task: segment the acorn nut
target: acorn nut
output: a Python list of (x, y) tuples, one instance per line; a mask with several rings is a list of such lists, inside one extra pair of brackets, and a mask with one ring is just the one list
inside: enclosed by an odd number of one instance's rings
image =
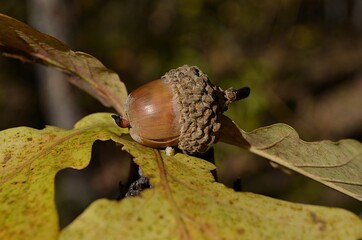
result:
[(125, 107), (126, 116), (112, 115), (118, 125), (123, 128), (128, 127), (130, 130), (130, 134), (133, 139), (143, 145), (156, 148), (162, 148), (170, 146), (176, 146), (184, 152), (188, 154), (193, 154), (206, 152), (210, 146), (218, 141), (221, 127), (221, 116), (230, 103), (247, 97), (250, 92), (249, 88), (245, 87), (238, 90), (231, 88), (224, 91), (219, 87), (214, 85), (209, 81), (208, 76), (195, 66), (190, 66), (184, 65), (184, 66), (171, 70), (161, 77), (161, 79), (152, 81), (138, 88), (128, 95)]

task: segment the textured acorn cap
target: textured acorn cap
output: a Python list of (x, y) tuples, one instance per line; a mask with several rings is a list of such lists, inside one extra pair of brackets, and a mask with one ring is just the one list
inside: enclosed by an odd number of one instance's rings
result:
[(231, 88), (225, 91), (219, 87), (214, 85), (209, 81), (208, 76), (195, 66), (190, 66), (185, 65), (169, 71), (161, 79), (166, 83), (171, 85), (175, 98), (180, 110), (180, 116), (179, 121), (181, 128), (179, 139), (178, 147), (186, 153), (193, 154), (206, 152), (210, 146), (218, 141), (221, 127), (221, 117), (223, 112), (227, 110), (227, 105), (232, 102), (238, 99), (238, 90)]

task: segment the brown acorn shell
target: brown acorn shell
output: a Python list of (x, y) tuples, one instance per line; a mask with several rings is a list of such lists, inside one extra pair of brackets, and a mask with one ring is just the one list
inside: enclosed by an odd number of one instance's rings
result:
[(130, 123), (130, 134), (133, 139), (142, 144), (152, 147), (157, 147), (176, 146), (178, 143), (178, 138), (180, 134), (180, 124), (179, 126), (180, 111), (179, 106), (176, 101), (171, 87), (162, 80), (154, 80), (134, 90), (127, 98), (126, 107), (127, 118)]

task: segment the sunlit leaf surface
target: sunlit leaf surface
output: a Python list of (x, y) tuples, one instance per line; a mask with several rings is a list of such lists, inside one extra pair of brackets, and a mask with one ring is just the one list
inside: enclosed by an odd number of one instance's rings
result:
[(112, 139), (124, 145), (124, 149), (131, 153), (135, 158), (135, 162), (141, 166), (145, 175), (150, 178), (153, 188), (143, 191), (140, 197), (130, 197), (119, 202), (107, 200), (99, 200), (95, 202), (77, 219), (61, 232), (61, 239), (100, 239), (105, 236), (109, 239), (250, 239), (280, 239), (281, 235), (285, 239), (353, 239), (362, 236), (362, 223), (358, 217), (344, 210), (291, 203), (262, 196), (257, 194), (236, 192), (215, 181), (210, 172), (215, 166), (203, 160), (182, 154), (177, 154), (173, 156), (166, 156), (163, 151), (143, 147), (134, 142), (119, 138)]
[(72, 131), (49, 126), (44, 129), (39, 130), (23, 127), (9, 129), (0, 132), (0, 161), (1, 165), (0, 176), (0, 239), (55, 239), (58, 234), (58, 217), (55, 206), (54, 197), (54, 179), (57, 172), (68, 167), (79, 169), (86, 167), (90, 160), (92, 144), (96, 140), (108, 140), (113, 135), (121, 136), (122, 130), (115, 125), (109, 114), (95, 114), (82, 119)]

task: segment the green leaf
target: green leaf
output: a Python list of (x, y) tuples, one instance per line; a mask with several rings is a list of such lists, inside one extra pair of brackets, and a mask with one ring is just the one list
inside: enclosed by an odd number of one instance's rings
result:
[(119, 202), (102, 199), (95, 202), (79, 217), (61, 232), (61, 239), (103, 239), (106, 235), (108, 239), (251, 239), (284, 239), (356, 239), (362, 236), (362, 223), (358, 217), (344, 210), (331, 208), (291, 203), (262, 196), (256, 194), (235, 192), (214, 180), (210, 172), (215, 166), (203, 160), (182, 154), (177, 154), (173, 156), (166, 156), (163, 151), (143, 147), (133, 142), (119, 138), (114, 138), (117, 142), (124, 144), (124, 148), (135, 157), (134, 161), (141, 166), (144, 174), (150, 178), (153, 187), (142, 192), (141, 197), (129, 197)]
[(124, 83), (120, 81), (119, 76), (114, 72), (108, 69), (98, 60), (92, 56), (81, 52), (74, 52), (58, 40), (50, 36), (40, 32), (21, 22), (6, 15), (0, 14), (0, 52), (6, 56), (19, 59), (23, 61), (32, 62), (36, 61), (45, 64), (58, 68), (70, 74), (70, 82), (97, 98), (103, 104), (108, 107), (114, 107), (118, 113), (124, 115), (124, 103), (127, 96), (127, 91)]
[(246, 132), (242, 130), (229, 118), (225, 118), (223, 122), (223, 131), (221, 141), (245, 148), (254, 153), (264, 157), (279, 165), (297, 172), (357, 199), (362, 201), (362, 144), (356, 140), (346, 139), (336, 142), (326, 140), (318, 142), (306, 142), (300, 139), (298, 133), (291, 127), (285, 124), (277, 124), (257, 129), (251, 132)]
[(1, 165), (0, 174), (0, 239), (56, 239), (59, 233), (58, 220), (54, 200), (54, 179), (57, 172), (68, 167), (79, 169), (86, 167), (90, 160), (92, 143), (96, 140), (109, 140), (113, 134), (119, 136), (126, 131), (116, 126), (109, 113), (100, 113), (86, 117), (79, 122), (73, 130), (65, 130), (55, 127), (48, 126), (44, 129), (39, 130), (23, 127), (9, 129), (0, 132), (0, 161)]

